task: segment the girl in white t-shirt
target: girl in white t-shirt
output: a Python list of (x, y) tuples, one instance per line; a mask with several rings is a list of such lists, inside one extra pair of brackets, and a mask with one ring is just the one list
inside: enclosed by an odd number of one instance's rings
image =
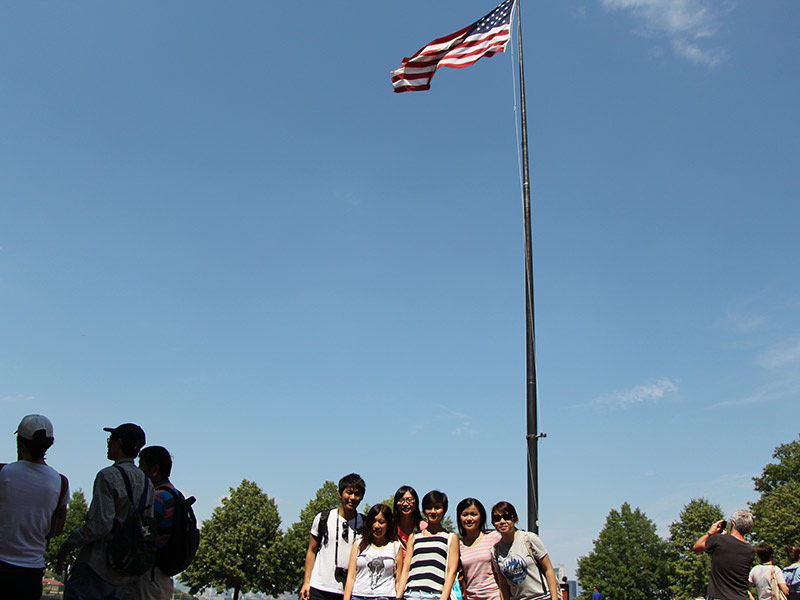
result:
[(344, 591), (344, 600), (394, 600), (405, 585), (402, 580), (403, 550), (401, 543), (396, 540), (396, 531), (391, 509), (383, 504), (378, 504), (370, 508), (366, 517), (363, 535), (353, 547), (350, 557), (347, 580)]
[(500, 540), (492, 550), (492, 564), (499, 577), (501, 600), (560, 600), (560, 591), (551, 560), (544, 545), (539, 537), (533, 533), (517, 530), (518, 517), (515, 508), (511, 503), (503, 501), (496, 503), (491, 512), (491, 520), (500, 536)]
[(782, 570), (778, 567), (773, 565), (773, 560), (774, 552), (771, 546), (766, 543), (761, 543), (756, 548), (756, 554), (761, 564), (753, 567), (749, 574), (749, 584), (756, 587), (757, 591), (757, 597), (761, 600), (770, 600), (772, 597), (772, 581), (774, 580), (777, 586), (784, 594), (788, 595), (790, 589), (786, 584)]

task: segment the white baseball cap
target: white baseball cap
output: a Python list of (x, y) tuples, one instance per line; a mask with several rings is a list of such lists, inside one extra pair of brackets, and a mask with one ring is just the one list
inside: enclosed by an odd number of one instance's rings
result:
[(21, 421), (15, 433), (25, 439), (30, 440), (34, 440), (34, 434), (38, 431), (44, 431), (46, 438), (53, 438), (53, 426), (50, 420), (45, 416), (37, 414), (25, 416)]

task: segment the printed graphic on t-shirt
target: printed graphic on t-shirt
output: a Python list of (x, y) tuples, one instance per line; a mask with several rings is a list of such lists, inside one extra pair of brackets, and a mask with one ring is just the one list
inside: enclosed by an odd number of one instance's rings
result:
[(393, 559), (388, 559), (384, 557), (375, 557), (369, 561), (367, 565), (370, 575), (370, 586), (373, 590), (377, 588), (385, 577), (385, 573), (390, 569), (385, 563), (387, 560), (393, 562)]
[(526, 562), (525, 558), (510, 552), (506, 559), (502, 563), (501, 568), (503, 573), (511, 584), (518, 585), (524, 582), (527, 574), (526, 571)]

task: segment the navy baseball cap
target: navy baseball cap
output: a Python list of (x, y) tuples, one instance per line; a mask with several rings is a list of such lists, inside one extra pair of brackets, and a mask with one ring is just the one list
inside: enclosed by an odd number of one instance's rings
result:
[(131, 423), (125, 423), (113, 428), (107, 427), (103, 429), (115, 437), (120, 439), (125, 443), (135, 448), (137, 452), (145, 445), (146, 439), (144, 430), (138, 425)]

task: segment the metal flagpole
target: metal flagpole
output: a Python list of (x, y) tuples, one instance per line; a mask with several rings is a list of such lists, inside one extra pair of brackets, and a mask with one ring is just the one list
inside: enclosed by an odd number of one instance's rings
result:
[(517, 0), (518, 44), (520, 91), (520, 114), (522, 162), (525, 262), (526, 365), (527, 451), (528, 501), (528, 531), (539, 534), (538, 507), (538, 440), (546, 434), (538, 434), (537, 411), (537, 386), (535, 352), (533, 274), (530, 189), (524, 72), (523, 59), (521, 16), (520, 8), (521, 0)]

